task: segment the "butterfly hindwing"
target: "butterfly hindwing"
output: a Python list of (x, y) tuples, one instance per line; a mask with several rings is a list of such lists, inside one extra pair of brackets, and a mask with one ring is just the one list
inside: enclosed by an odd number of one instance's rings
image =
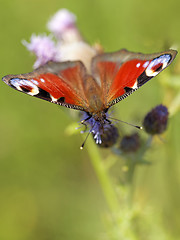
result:
[(172, 62), (175, 57), (177, 53), (175, 50), (171, 50), (159, 53), (151, 54), (146, 54), (130, 52), (124, 49), (114, 53), (106, 53), (95, 57), (92, 61), (92, 69), (93, 75), (101, 85), (103, 93), (105, 106), (109, 107), (120, 101), (128, 96), (140, 87), (145, 83), (158, 74), (163, 70)]
[(27, 94), (67, 107), (76, 109), (83, 110), (88, 107), (88, 102), (84, 93), (84, 79), (86, 74), (86, 70), (83, 64), (79, 60), (74, 62), (64, 62), (60, 63), (50, 62), (39, 68), (30, 73), (17, 75), (8, 75), (3, 78), (4, 82), (13, 88)]

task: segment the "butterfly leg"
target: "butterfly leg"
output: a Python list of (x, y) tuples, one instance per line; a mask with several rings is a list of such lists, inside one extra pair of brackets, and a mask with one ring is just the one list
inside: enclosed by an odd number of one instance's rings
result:
[(87, 131), (87, 124), (86, 123), (82, 121), (81, 124), (85, 126), (85, 129), (81, 132), (84, 133)]
[(108, 119), (105, 120), (110, 124), (113, 123)]
[(86, 132), (87, 130), (87, 125), (86, 121), (88, 121), (91, 117), (92, 116), (88, 116), (87, 118), (81, 121), (81, 124), (85, 126), (85, 130), (82, 132)]

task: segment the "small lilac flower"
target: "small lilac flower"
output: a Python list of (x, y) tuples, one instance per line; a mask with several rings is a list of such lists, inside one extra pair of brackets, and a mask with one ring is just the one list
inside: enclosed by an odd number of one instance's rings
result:
[(57, 38), (61, 39), (63, 34), (70, 29), (76, 29), (76, 16), (72, 13), (70, 12), (66, 9), (61, 9), (51, 18), (47, 25), (47, 27)]
[(156, 134), (160, 134), (164, 132), (166, 130), (168, 121), (168, 111), (167, 107), (162, 105), (158, 105), (147, 114), (144, 119), (143, 126), (146, 132), (152, 135)]
[(135, 152), (139, 149), (140, 145), (140, 138), (138, 134), (137, 133), (133, 133), (135, 134), (125, 136), (123, 137), (120, 144), (120, 148), (123, 152), (128, 153)]
[(24, 47), (25, 45), (29, 51), (34, 53), (35, 54), (37, 58), (34, 64), (34, 68), (36, 68), (42, 65), (51, 60), (56, 61), (57, 50), (55, 44), (52, 39), (51, 36), (41, 35), (37, 36), (34, 34), (31, 36), (30, 43), (24, 40), (23, 43)]

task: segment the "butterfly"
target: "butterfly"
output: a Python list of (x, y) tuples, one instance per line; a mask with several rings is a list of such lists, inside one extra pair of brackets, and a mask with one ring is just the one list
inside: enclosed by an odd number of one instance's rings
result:
[(102, 144), (101, 136), (104, 130), (104, 128), (111, 124), (107, 114), (109, 108), (120, 101), (127, 97), (171, 64), (178, 52), (174, 50), (170, 50), (158, 53), (150, 54), (135, 53), (123, 49), (113, 53), (102, 53), (92, 58), (91, 63), (91, 73), (88, 72), (83, 62), (79, 61), (53, 62), (51, 61), (29, 73), (16, 75), (7, 75), (2, 79), (6, 84), (15, 89), (26, 94), (43, 99), (56, 104), (69, 108), (84, 111), (85, 115), (85, 119), (80, 123), (84, 124), (86, 122), (91, 125), (91, 131), (96, 139), (97, 143)]

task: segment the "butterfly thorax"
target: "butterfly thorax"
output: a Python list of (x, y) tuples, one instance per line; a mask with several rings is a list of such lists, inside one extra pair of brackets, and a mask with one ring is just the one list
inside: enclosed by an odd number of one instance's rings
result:
[(104, 105), (103, 96), (103, 92), (100, 86), (93, 77), (94, 76), (88, 75), (86, 75), (84, 87), (84, 93), (86, 101), (85, 111), (86, 111), (92, 115), (96, 115), (100, 117), (102, 111), (106, 108)]
[(102, 111), (100, 112), (99, 112), (95, 114), (92, 115), (93, 119), (103, 125), (104, 124), (107, 122), (107, 116), (105, 112), (106, 111)]

